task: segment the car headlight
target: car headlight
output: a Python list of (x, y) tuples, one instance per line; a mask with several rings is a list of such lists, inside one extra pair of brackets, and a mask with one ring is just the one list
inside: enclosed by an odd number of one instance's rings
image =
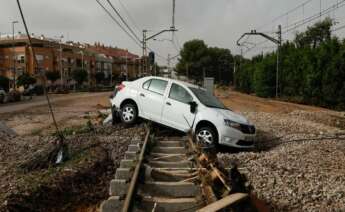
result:
[(225, 125), (239, 130), (241, 131), (241, 124), (238, 123), (234, 121), (226, 119), (224, 119), (224, 121)]

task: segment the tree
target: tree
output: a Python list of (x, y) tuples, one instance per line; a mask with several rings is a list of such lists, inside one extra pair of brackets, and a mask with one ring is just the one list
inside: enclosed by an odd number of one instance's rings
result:
[(0, 76), (0, 88), (4, 89), (4, 90), (8, 91), (9, 87), (9, 82), (10, 82), (9, 78), (8, 78), (4, 76)]
[(202, 80), (204, 74), (208, 77), (214, 77), (216, 82), (219, 83), (228, 84), (233, 81), (233, 57), (229, 49), (220, 48), (216, 47), (208, 47), (204, 41), (195, 39), (185, 43), (180, 53), (181, 58), (176, 66), (178, 74), (186, 75), (190, 78), (198, 81)]
[[(298, 33), (292, 42), (285, 42), (280, 49), (281, 55), (281, 69), (279, 77), (280, 84), (279, 89), (281, 96), (295, 101), (327, 107), (341, 109), (345, 109), (345, 40), (342, 41), (332, 34), (331, 27), (333, 23), (331, 19), (327, 18), (325, 20), (317, 23), (309, 28), (304, 32)], [(276, 53), (265, 54), (254, 57), (250, 60), (241, 60), (242, 65), (236, 70), (236, 89), (247, 92), (254, 91), (258, 96), (267, 97), (274, 96), (276, 71)]]
[(27, 73), (23, 73), (25, 74), (19, 76), (17, 80), (17, 85), (20, 86), (24, 86), (25, 89), (29, 87), (29, 85), (32, 85), (36, 83), (37, 81), (36, 79)]
[(333, 20), (329, 18), (324, 19), (326, 20), (317, 23), (311, 27), (309, 27), (306, 31), (301, 33), (297, 33), (295, 40), (296, 45), (303, 48), (308, 47), (314, 48), (318, 47), (321, 43), (325, 42), (331, 39), (331, 28), (333, 25)]
[(205, 74), (210, 77), (214, 77), (216, 82), (222, 84), (228, 84), (233, 81), (233, 64), (234, 60), (232, 55), (229, 49), (220, 48), (216, 47), (212, 47), (208, 48), (208, 55), (210, 59), (207, 65), (206, 64), (206, 69)]
[(72, 74), (72, 78), (76, 81), (79, 86), (82, 85), (83, 82), (87, 80), (88, 74), (86, 70), (80, 69), (75, 70)]
[(205, 68), (210, 60), (210, 58), (208, 55), (208, 48), (205, 43), (201, 40), (196, 39), (186, 42), (183, 47), (183, 48), (180, 53), (181, 59), (180, 59), (178, 64), (177, 65), (177, 70), (178, 74), (189, 75), (187, 76), (193, 79), (200, 80), (202, 79), (203, 68)]
[(49, 80), (53, 83), (55, 83), (55, 81), (57, 81), (60, 77), (60, 73), (57, 71), (48, 71), (50, 72), (46, 72), (46, 76), (48, 80)]

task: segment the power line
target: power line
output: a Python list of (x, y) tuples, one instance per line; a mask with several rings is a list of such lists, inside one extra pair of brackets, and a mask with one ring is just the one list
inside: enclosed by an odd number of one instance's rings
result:
[(141, 31), (138, 26), (132, 15), (131, 15), (129, 11), (125, 5), (121, 0), (118, 0), (120, 4), (124, 10), (129, 19), (138, 32), (139, 32)]
[(315, 0), (308, 0), (306, 1), (292, 9), (286, 12), (281, 15), (278, 16), (272, 20), (268, 23), (264, 24), (257, 28), (257, 30), (258, 30), (262, 29), (268, 25), (271, 25), (269, 24), (273, 23), (295, 11), (302, 7), (303, 8), (305, 8), (303, 7), (313, 1)]
[[(282, 34), (285, 34), (290, 32), (311, 22), (321, 17), (342, 7), (345, 6), (345, 0), (341, 0), (327, 8), (310, 16), (306, 18), (303, 17), (303, 19), (295, 22), (285, 27), (285, 31), (282, 32)], [(289, 11), (283, 15), (279, 16), (273, 20), (275, 21), (296, 10), (304, 6), (314, 0), (309, 0)], [(264, 41), (257, 44), (256, 43), (254, 47), (248, 48), (248, 50), (244, 53), (247, 53), (252, 50), (265, 43), (269, 41)], [(340, 27), (332, 31), (337, 31), (342, 29), (345, 28), (345, 26), (341, 27)]]
[(345, 0), (343, 0), (341, 1), (336, 3), (325, 9), (320, 12), (313, 14), (315, 15), (310, 16), (307, 18), (293, 23), (286, 27), (285, 28), (286, 30), (282, 33), (285, 34), (302, 26), (315, 20), (324, 15), (329, 13), (330, 12), (334, 11), (344, 6), (345, 6)]
[(101, 7), (110, 17), (127, 35), (141, 48), (142, 48), (142, 46), (140, 42), (140, 39), (139, 41), (130, 34), (118, 21), (105, 7), (99, 0), (96, 0), (96, 1)]
[(334, 32), (338, 31), (344, 29), (345, 29), (345, 25), (342, 26), (337, 28), (331, 31)]
[(159, 53), (157, 52), (153, 49), (148, 46), (147, 49), (148, 49), (153, 52), (155, 52), (155, 54), (156, 56), (161, 58), (162, 59), (167, 60), (167, 58), (163, 56)]
[(122, 22), (132, 34), (140, 43), (140, 39), (137, 35), (127, 23), (118, 11), (111, 2), (110, 0), (107, 0), (108, 3), (120, 19)]

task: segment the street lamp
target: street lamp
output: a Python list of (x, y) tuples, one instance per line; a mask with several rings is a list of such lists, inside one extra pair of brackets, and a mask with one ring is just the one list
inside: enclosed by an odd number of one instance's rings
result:
[(17, 21), (12, 21), (12, 46), (13, 66), (13, 78), (14, 82), (13, 87), (15, 91), (16, 87), (16, 60), (15, 56), (16, 58), (15, 49), (15, 40), (14, 33), (15, 29), (14, 31), (15, 24), (20, 23)]
[(65, 36), (61, 35), (59, 40), (60, 50), (59, 55), (60, 59), (59, 64), (60, 68), (59, 66), (60, 72), (60, 78), (61, 88), (64, 87), (63, 73), (62, 60), (62, 40), (64, 37)]

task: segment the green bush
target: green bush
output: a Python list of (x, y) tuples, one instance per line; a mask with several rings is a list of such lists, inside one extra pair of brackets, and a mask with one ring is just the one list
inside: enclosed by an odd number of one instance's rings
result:
[[(345, 109), (345, 41), (331, 35), (331, 30), (332, 22), (327, 19), (310, 27), (304, 32), (297, 34), (294, 41), (284, 43), (280, 49), (281, 61), (279, 77), (279, 95), (284, 99), (292, 99), (304, 102), (304, 103), (339, 109)], [(255, 92), (258, 96), (265, 97), (271, 97), (275, 95), (276, 83), (276, 53), (265, 54), (254, 57), (250, 60), (244, 60), (236, 73), (236, 89), (247, 92)]]

